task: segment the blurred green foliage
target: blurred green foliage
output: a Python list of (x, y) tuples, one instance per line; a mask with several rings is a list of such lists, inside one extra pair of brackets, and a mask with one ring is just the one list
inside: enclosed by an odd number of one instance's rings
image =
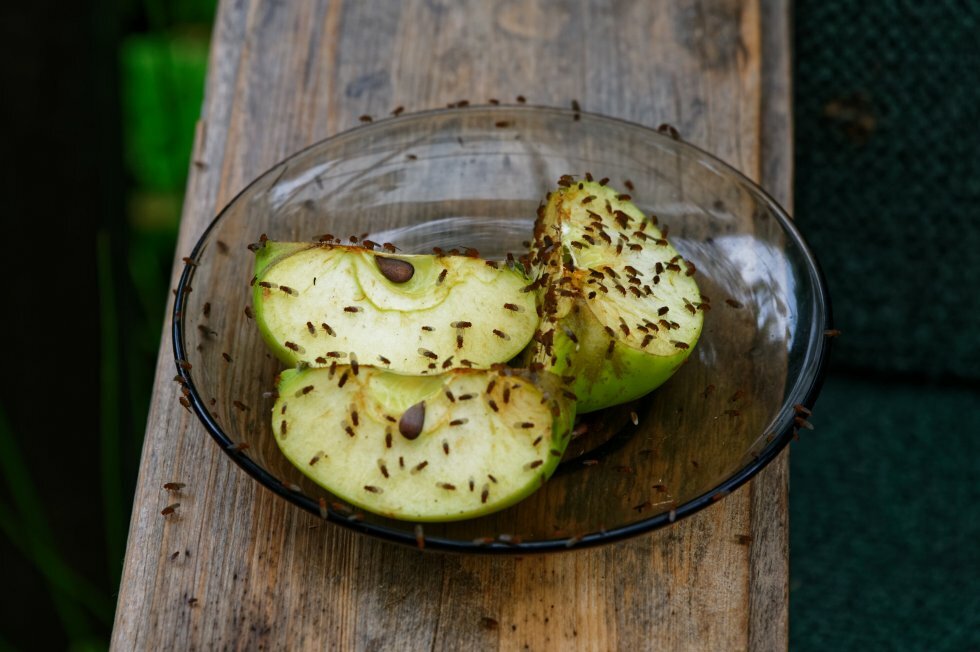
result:
[[(193, 143), (195, 123), (199, 116), (207, 65), (208, 41), (199, 34), (189, 33), (128, 35), (120, 47), (121, 83), (124, 124), (125, 163), (139, 193), (181, 194), (185, 183), (189, 156)], [(140, 221), (144, 216), (133, 216)]]
[(136, 316), (130, 322), (130, 354), (121, 361), (137, 395), (132, 397), (139, 408), (131, 414), (133, 432), (142, 432), (148, 406), (153, 367), (159, 346), (165, 300), (196, 125), (202, 105), (209, 44), (207, 26), (178, 23), (166, 29), (127, 35), (120, 46), (120, 89), (123, 117), (125, 168), (132, 182), (127, 198), (125, 268), (114, 272), (128, 274), (129, 303)]
[[(14, 427), (6, 409), (0, 405), (0, 490), (0, 531), (14, 557), (2, 561), (31, 568), (50, 602), (32, 607), (38, 622), (50, 622), (43, 636), (34, 641), (22, 639), (24, 628), (0, 634), (0, 650), (45, 647), (60, 639), (70, 650), (100, 650), (108, 647), (154, 371), (159, 349), (177, 233), (197, 121), (201, 113), (212, 23), (217, 0), (120, 0), (96, 3), (88, 21), (75, 22), (65, 30), (85, 30), (77, 40), (92, 42), (108, 54), (91, 74), (108, 89), (115, 89), (121, 123), (110, 119), (84, 128), (100, 130), (92, 139), (109, 150), (121, 140), (121, 151), (98, 155), (115, 156), (116, 167), (99, 168), (102, 175), (125, 174), (108, 182), (123, 209), (106, 208), (87, 227), (96, 241), (78, 243), (81, 248), (91, 248), (97, 274), (99, 341), (98, 371), (100, 424), (97, 433), (77, 432), (79, 446), (98, 446), (98, 469), (93, 478), (90, 507), (76, 536), (97, 551), (104, 544), (105, 563), (78, 555), (77, 545), (59, 536), (68, 523), (77, 523), (61, 506), (46, 499), (47, 470), (31, 463), (31, 433)], [(64, 74), (88, 73), (94, 57), (66, 64)], [(24, 25), (45, 28), (41, 12), (23, 12)], [(77, 218), (87, 220), (100, 209), (89, 206)], [(93, 106), (104, 98), (86, 97)]]

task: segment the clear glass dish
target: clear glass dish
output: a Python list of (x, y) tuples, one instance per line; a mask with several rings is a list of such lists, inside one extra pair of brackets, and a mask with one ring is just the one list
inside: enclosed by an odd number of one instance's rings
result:
[[(653, 530), (689, 515), (732, 492), (773, 459), (792, 437), (800, 406), (813, 406), (829, 352), (830, 305), (817, 262), (786, 213), (751, 181), (709, 154), (654, 130), (608, 117), (549, 108), (488, 106), (410, 114), (365, 125), (313, 145), (268, 170), (226, 206), (197, 242), (180, 279), (172, 320), (175, 360), (192, 408), (219, 446), (254, 479), (295, 505), (344, 527), (399, 543), (460, 552), (525, 554), (612, 542)], [(264, 233), (273, 240), (310, 240), (323, 233), (395, 243), (403, 253), (428, 253), (432, 248), (475, 247), (485, 259), (524, 252), (537, 206), (561, 175), (588, 173), (629, 191), (640, 208), (669, 226), (671, 243), (698, 268), (696, 280), (711, 302), (700, 342), (687, 363), (661, 388), (642, 400), (587, 416), (587, 434), (574, 441), (554, 477), (536, 493), (502, 512), (467, 521), (419, 526), (353, 510), (305, 478), (279, 451), (271, 433), (271, 389), (281, 365), (268, 353), (248, 312), (254, 254), (246, 247)]]

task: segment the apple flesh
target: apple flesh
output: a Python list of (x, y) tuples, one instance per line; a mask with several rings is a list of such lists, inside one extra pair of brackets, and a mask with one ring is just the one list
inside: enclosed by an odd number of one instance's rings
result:
[(427, 375), (453, 368), (482, 368), (514, 358), (528, 343), (538, 323), (533, 293), (524, 291), (529, 281), (517, 270), (464, 256), (406, 255), (383, 254), (367, 248), (320, 243), (281, 243), (264, 241), (257, 247), (253, 299), (254, 315), (263, 338), (272, 351), (289, 367), (302, 363), (318, 367), (355, 362), (364, 365), (375, 365), (402, 373)]

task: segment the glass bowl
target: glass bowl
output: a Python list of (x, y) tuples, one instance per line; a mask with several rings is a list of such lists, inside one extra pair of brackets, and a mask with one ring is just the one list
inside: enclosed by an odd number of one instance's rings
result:
[[(549, 108), (489, 106), (408, 114), (356, 128), (306, 148), (262, 174), (225, 207), (197, 242), (180, 279), (173, 315), (173, 340), (178, 372), (187, 386), (190, 405), (219, 446), (255, 480), (297, 506), (341, 526), (392, 541), (434, 549), (489, 553), (552, 551), (616, 541), (652, 530), (691, 514), (733, 491), (773, 459), (792, 437), (799, 406), (813, 406), (829, 352), (830, 304), (817, 262), (786, 213), (759, 188), (735, 170), (697, 148), (652, 129), (598, 115)], [(587, 435), (575, 440), (552, 479), (530, 497), (501, 512), (467, 521), (422, 526), (355, 511), (305, 478), (280, 452), (271, 433), (272, 388), (281, 364), (269, 354), (248, 314), (254, 254), (247, 247), (264, 233), (272, 240), (310, 240), (323, 233), (395, 243), (403, 253), (429, 253), (433, 248), (476, 247), (484, 258), (497, 259), (526, 250), (537, 206), (561, 175), (589, 173), (631, 193), (637, 206), (669, 226), (671, 243), (697, 267), (696, 281), (712, 303), (696, 351), (669, 382), (642, 400), (586, 416)]]

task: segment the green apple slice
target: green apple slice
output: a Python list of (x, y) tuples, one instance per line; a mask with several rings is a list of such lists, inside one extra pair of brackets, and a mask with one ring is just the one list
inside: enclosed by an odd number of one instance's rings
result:
[(439, 375), (407, 376), (368, 366), (292, 369), (281, 373), (272, 419), (274, 437), (285, 456), (308, 477), (338, 497), (368, 511), (393, 518), (418, 521), (449, 521), (479, 516), (505, 508), (537, 490), (554, 471), (570, 439), (575, 404), (561, 392), (559, 380), (547, 372), (532, 373), (499, 365), (493, 370), (458, 369)]
[(401, 373), (430, 374), (457, 367), (483, 368), (512, 359), (529, 341), (538, 323), (533, 293), (525, 291), (529, 281), (517, 270), (467, 256), (391, 255), (360, 247), (321, 243), (279, 243), (264, 241), (256, 246), (256, 270), (253, 289), (254, 315), (262, 336), (272, 351), (288, 366), (304, 363), (319, 367), (352, 361), (382, 366)]
[(692, 351), (702, 330), (704, 303), (693, 277), (695, 269), (669, 244), (653, 218), (648, 218), (631, 202), (631, 198), (595, 181), (577, 182), (563, 176), (560, 189), (550, 194), (546, 204), (539, 210), (531, 256), (543, 317), (530, 357), (558, 375), (573, 378), (572, 390), (578, 397), (578, 412), (584, 413), (639, 398), (662, 384), (682, 365)]

